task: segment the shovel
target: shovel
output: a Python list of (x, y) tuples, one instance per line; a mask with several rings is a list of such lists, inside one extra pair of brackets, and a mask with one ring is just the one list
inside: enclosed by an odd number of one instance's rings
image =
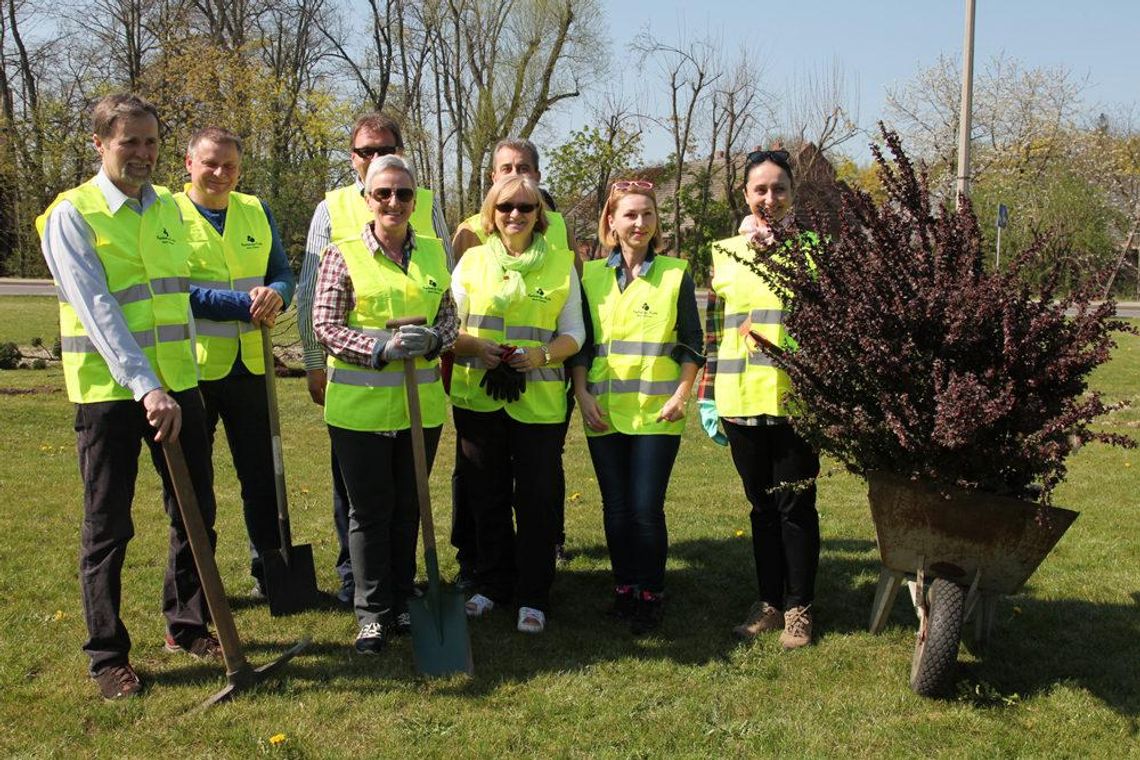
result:
[[(463, 595), (455, 588), (441, 586), (432, 513), (420, 403), (414, 358), (404, 359), (404, 378), (409, 413), (417, 491), (429, 587), (423, 597), (409, 600), (414, 658), (417, 669), (425, 675), (438, 676), (462, 673), (473, 675), (474, 671)], [(392, 330), (406, 324), (424, 324), (426, 320), (422, 316), (390, 320), (385, 327)]]
[(270, 614), (275, 617), (291, 614), (320, 605), (311, 544), (293, 545), (288, 510), (280, 427), (280, 421), (275, 383), (274, 359), (268, 326), (263, 324), (261, 330), (270, 433), (275, 477), (275, 487), (281, 550), (265, 552), (262, 559)]
[(246, 660), (201, 514), (193, 485), (180, 443), (163, 441), (162, 448), (200, 580), (222, 649), (228, 685), (202, 703), (202, 708), (224, 701), (268, 678), (273, 672), (304, 649), (311, 642), (307, 636), (270, 663), (254, 670)]

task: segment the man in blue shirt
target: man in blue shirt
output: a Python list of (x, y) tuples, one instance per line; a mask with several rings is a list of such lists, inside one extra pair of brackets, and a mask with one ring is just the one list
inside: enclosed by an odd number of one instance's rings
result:
[(210, 126), (192, 135), (184, 161), (191, 180), (175, 197), (181, 208), (191, 250), (191, 306), (195, 321), (201, 393), (205, 402), (209, 438), (212, 446), (219, 418), (224, 426), (241, 491), (245, 521), (251, 546), (251, 574), (254, 579), (253, 596), (264, 598), (264, 574), (260, 555), (281, 546), (276, 516), (275, 480), (264, 373), (274, 368), (264, 366), (259, 327), (273, 325), (277, 315), (287, 307), (293, 295), (294, 278), (269, 206), (252, 196), (234, 192), (241, 174), (242, 141), (234, 132)]

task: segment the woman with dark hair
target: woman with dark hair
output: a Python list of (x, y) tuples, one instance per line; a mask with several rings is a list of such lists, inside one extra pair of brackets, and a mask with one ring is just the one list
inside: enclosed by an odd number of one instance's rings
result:
[(477, 553), (475, 579), (477, 592), (466, 602), (467, 615), (477, 617), (513, 600), (518, 606), (517, 630), (537, 634), (545, 629), (550, 589), (554, 578), (561, 449), (567, 405), (562, 361), (578, 352), (583, 338), (579, 284), (571, 251), (546, 244), (547, 219), (537, 184), (527, 176), (509, 176), (493, 185), (484, 202), (480, 219), (487, 241), (466, 251), (453, 273), (453, 286), (461, 327), (451, 385), (454, 418), (465, 471), (460, 481), (464, 500), (474, 508)]
[(611, 249), (608, 258), (589, 261), (584, 266), (582, 281), (587, 343), (571, 363), (575, 394), (586, 428), (587, 441), (602, 496), (605, 533), (614, 577), (613, 616), (631, 620), (631, 631), (638, 636), (659, 627), (663, 615), (667, 536), (664, 506), (667, 486), (685, 425), (685, 409), (699, 368), (705, 361), (699, 349), (702, 339), (694, 287), (686, 261), (662, 253), (657, 204), (652, 183), (639, 180), (614, 182), (599, 221), (599, 239)]
[[(783, 398), (790, 388), (790, 380), (759, 348), (758, 337), (782, 347), (792, 344), (783, 326), (784, 300), (740, 259), (760, 264), (769, 257), (781, 255), (774, 229), (790, 227), (795, 182), (786, 150), (755, 151), (746, 158), (744, 196), (752, 215), (751, 231), (713, 244), (713, 271), (706, 318), (706, 369), (698, 392), (702, 423), (710, 438), (729, 447), (751, 508), (752, 544), (760, 595), (745, 621), (733, 630), (738, 636), (750, 639), (765, 631), (782, 630), (780, 641), (786, 650), (806, 645), (812, 641), (812, 604), (821, 543), (814, 480), (819, 471), (819, 457), (789, 424)], [(810, 246), (814, 236), (804, 233), (781, 244)], [(723, 422), (725, 434), (719, 433), (718, 422)]]

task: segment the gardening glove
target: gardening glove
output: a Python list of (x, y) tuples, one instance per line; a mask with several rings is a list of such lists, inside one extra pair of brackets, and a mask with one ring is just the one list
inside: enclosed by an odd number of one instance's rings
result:
[(408, 356), (417, 357), (430, 353), (439, 345), (440, 340), (432, 329), (423, 325), (404, 325), (399, 328), (398, 334), (402, 345), (407, 352)]
[(405, 347), (401, 335), (398, 331), (390, 337), (385, 343), (380, 352), (379, 358), (385, 362), (389, 363), (409, 358), (413, 355)]
[(706, 433), (714, 443), (723, 446), (728, 446), (728, 441), (724, 433), (719, 430), (719, 415), (716, 408), (715, 401), (707, 399), (702, 399), (698, 401), (698, 408), (702, 425)]
[(488, 396), (496, 401), (505, 398), (505, 392), (500, 375), (493, 370), (487, 370), (480, 381), (479, 386), (484, 389)]

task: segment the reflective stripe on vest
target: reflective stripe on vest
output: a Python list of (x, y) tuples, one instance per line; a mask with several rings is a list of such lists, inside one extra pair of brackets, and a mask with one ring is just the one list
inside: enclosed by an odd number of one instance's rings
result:
[(786, 416), (783, 398), (791, 389), (790, 381), (785, 373), (774, 366), (771, 360), (759, 347), (749, 332), (755, 332), (778, 346), (789, 346), (790, 339), (783, 326), (785, 312), (782, 298), (757, 275), (732, 255), (749, 258), (754, 255), (743, 235), (714, 243), (712, 250), (714, 273), (711, 287), (723, 301), (725, 310), (724, 329), (715, 360), (715, 396), (718, 413), (723, 417), (748, 417), (761, 415)]
[[(342, 240), (361, 240), (364, 226), (374, 219), (374, 215), (363, 195), (360, 187), (355, 184), (326, 192), (326, 204), (330, 220), (330, 242), (339, 245)], [(417, 187), (416, 206), (409, 220), (416, 237), (437, 239), (434, 227), (432, 210), (434, 199), (431, 190)]]
[[(568, 297), (573, 256), (568, 250), (548, 248), (541, 267), (523, 276), (528, 295), (509, 305), (505, 314), (493, 314), (492, 298), (502, 280), (503, 269), (489, 247), (480, 245), (468, 249), (463, 258), (462, 285), (468, 296), (469, 311), (463, 327), (466, 333), (478, 338), (525, 347), (536, 346), (549, 342), (556, 333), (558, 316)], [(471, 361), (475, 357), (458, 357), (452, 373), (451, 400), (457, 407), (473, 411), (484, 412), (505, 409), (512, 418), (525, 423), (553, 424), (564, 422), (566, 413), (565, 373), (560, 362), (528, 372), (525, 391), (517, 401), (494, 400), (479, 384), (486, 370), (481, 361)]]
[[(196, 386), (198, 376), (189, 329), (189, 253), (178, 207), (167, 188), (153, 186), (157, 199), (141, 215), (127, 203), (112, 215), (102, 190), (92, 180), (59, 195), (35, 223), (42, 237), (48, 216), (63, 199), (74, 205), (92, 231), (95, 252), (105, 272), (108, 291), (118, 304), (125, 323), (165, 390), (181, 391)], [(98, 353), (71, 304), (60, 298), (61, 357), (69, 400), (78, 404), (133, 399), (133, 393), (114, 379), (104, 358)]]
[[(612, 432), (628, 434), (682, 434), (685, 420), (666, 422), (657, 419), (665, 404), (680, 385), (680, 364), (670, 356), (677, 342), (677, 301), (688, 262), (657, 254), (645, 276), (635, 278), (622, 292), (618, 286), (616, 272), (605, 260), (590, 261), (584, 265), (582, 279), (583, 291), (593, 326), (595, 342), (594, 358), (587, 375), (587, 389), (597, 400), (600, 409)], [(586, 427), (587, 436), (605, 435), (592, 430)]]
[[(566, 249), (570, 248), (568, 229), (563, 216), (559, 212), (553, 211), (548, 208), (544, 211), (548, 221), (548, 227), (544, 235), (549, 244)], [(481, 243), (486, 243), (487, 236), (482, 227), (481, 214), (477, 213), (467, 218), (463, 223), (466, 228), (478, 237)]]
[[(417, 236), (406, 273), (382, 253), (373, 254), (362, 240), (346, 240), (338, 244), (352, 281), (355, 305), (347, 314), (347, 326), (385, 342), (392, 334), (385, 326), (389, 319), (411, 316), (424, 316), (430, 325), (434, 322), (443, 296), (450, 285), (444, 250), (439, 240)], [(330, 355), (328, 359), (329, 372), (325, 408), (325, 421), (332, 426), (359, 431), (395, 431), (410, 428), (402, 361), (389, 363), (380, 371), (344, 362)], [(446, 402), (438, 369), (438, 359), (428, 361), (421, 357), (415, 360), (423, 424), (428, 427), (441, 426), (446, 415)]]
[[(263, 286), (272, 244), (272, 231), (260, 200), (253, 196), (235, 192), (230, 193), (222, 235), (201, 214), (188, 195), (190, 185), (186, 185), (186, 190), (173, 196), (181, 209), (191, 251), (190, 259), (191, 285), (195, 287), (247, 293), (254, 287)], [(220, 322), (196, 317), (196, 355), (202, 380), (218, 380), (228, 375), (239, 355), (243, 364), (252, 374), (263, 375), (265, 370), (260, 331), (248, 322), (236, 320)]]

